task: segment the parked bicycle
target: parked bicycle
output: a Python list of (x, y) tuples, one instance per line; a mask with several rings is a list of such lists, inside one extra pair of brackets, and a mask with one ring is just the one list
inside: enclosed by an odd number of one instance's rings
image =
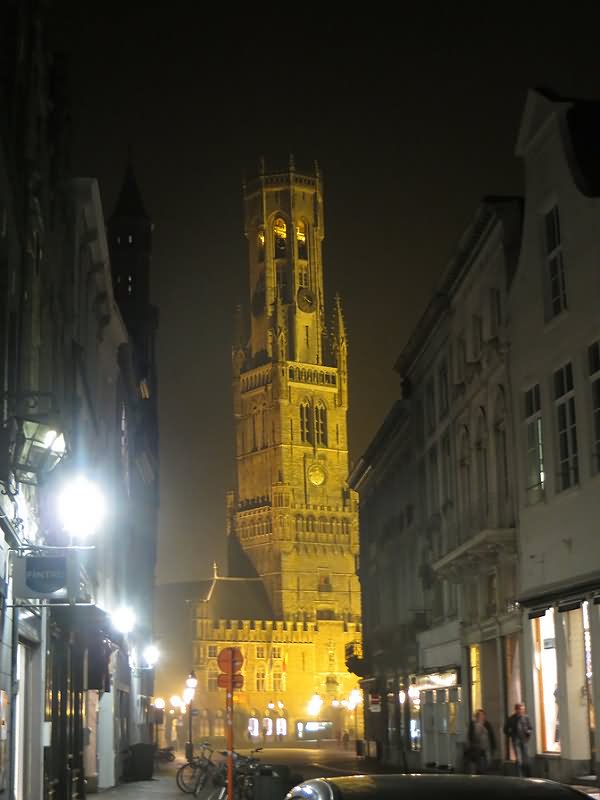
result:
[(179, 767), (176, 773), (176, 782), (178, 787), (182, 792), (199, 796), (205, 786), (212, 787), (209, 777), (216, 771), (217, 767), (212, 760), (213, 750), (208, 743), (205, 742), (200, 745), (200, 754), (192, 760)]

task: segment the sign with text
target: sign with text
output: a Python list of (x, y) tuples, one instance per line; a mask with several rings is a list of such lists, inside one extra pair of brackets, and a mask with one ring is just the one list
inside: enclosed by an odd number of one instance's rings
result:
[(17, 556), (14, 561), (14, 595), (16, 599), (28, 599), (37, 598), (74, 600), (77, 593), (79, 581), (79, 565), (73, 554), (57, 556), (35, 555)]

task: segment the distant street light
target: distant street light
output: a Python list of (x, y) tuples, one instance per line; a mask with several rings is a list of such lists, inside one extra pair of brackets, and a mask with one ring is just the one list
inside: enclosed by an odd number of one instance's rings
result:
[(158, 649), (155, 645), (151, 644), (144, 649), (143, 654), (144, 661), (145, 661), (148, 668), (153, 668), (158, 662), (160, 657), (160, 653)]
[(184, 690), (183, 697), (185, 702), (188, 707), (189, 714), (188, 719), (188, 741), (186, 742), (185, 751), (187, 760), (192, 762), (193, 756), (192, 707), (192, 703), (198, 682), (194, 671), (192, 669), (186, 679), (186, 686)]

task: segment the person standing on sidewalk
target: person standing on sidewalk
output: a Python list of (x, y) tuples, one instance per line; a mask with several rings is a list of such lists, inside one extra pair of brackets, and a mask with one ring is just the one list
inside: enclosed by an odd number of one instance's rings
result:
[(530, 769), (528, 747), (529, 740), (533, 731), (529, 718), (525, 713), (525, 706), (521, 703), (516, 703), (514, 709), (514, 713), (508, 717), (504, 726), (504, 733), (511, 740), (517, 763), (518, 775), (522, 777), (525, 776), (530, 776)]
[(482, 709), (478, 709), (473, 720), (470, 723), (468, 734), (468, 761), (474, 765), (477, 774), (483, 774), (490, 768), (492, 761), (492, 756), (496, 749), (496, 742), (493, 729), (486, 717), (486, 712)]

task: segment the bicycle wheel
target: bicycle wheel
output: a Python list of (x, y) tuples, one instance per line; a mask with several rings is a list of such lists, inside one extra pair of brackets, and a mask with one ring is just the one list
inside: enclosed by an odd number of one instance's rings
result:
[(202, 769), (199, 764), (192, 762), (183, 765), (176, 771), (176, 783), (181, 792), (192, 794), (195, 790)]

